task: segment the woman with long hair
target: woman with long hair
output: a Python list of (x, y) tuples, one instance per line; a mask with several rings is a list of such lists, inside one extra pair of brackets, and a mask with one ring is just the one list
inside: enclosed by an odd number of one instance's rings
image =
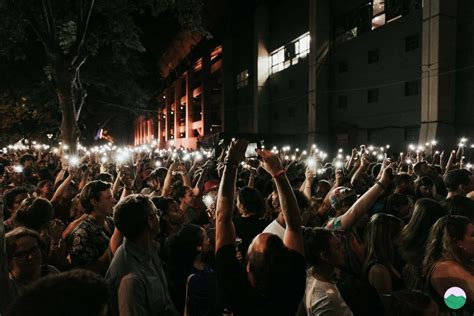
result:
[(467, 217), (460, 216), (445, 216), (436, 222), (431, 231), (429, 238), (429, 242), (423, 264), (423, 270), (426, 281), (426, 288), (430, 290), (432, 296), (438, 302), (440, 307), (444, 307), (443, 298), (446, 290), (452, 287), (458, 287), (463, 289), (467, 295), (469, 308), (474, 308), (473, 304), (474, 292), (474, 226)]
[(404, 289), (404, 284), (402, 280), (400, 272), (395, 266), (396, 251), (400, 244), (400, 236), (403, 225), (403, 221), (397, 217), (389, 214), (380, 213), (372, 216), (366, 228), (366, 254), (364, 268), (364, 274), (368, 283), (368, 311), (369, 315), (386, 315), (390, 310), (390, 296), (393, 291)]
[(416, 202), (413, 214), (408, 224), (402, 229), (402, 244), (400, 251), (403, 259), (406, 263), (402, 273), (403, 279), (409, 290), (423, 290), (422, 270), (427, 241), (431, 228), (438, 219), (448, 214), (447, 211), (435, 200), (427, 198), (422, 198)]
[(215, 311), (214, 307), (215, 303), (215, 279), (213, 270), (203, 262), (203, 257), (209, 248), (209, 239), (206, 232), (202, 227), (192, 224), (188, 224), (181, 229), (178, 233), (170, 238), (167, 243), (169, 272), (170, 276), (170, 293), (176, 307), (181, 314), (190, 315), (213, 315)]

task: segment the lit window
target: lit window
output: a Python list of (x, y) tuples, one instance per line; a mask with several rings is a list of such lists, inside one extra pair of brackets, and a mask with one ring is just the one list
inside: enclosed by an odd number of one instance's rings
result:
[(239, 73), (236, 77), (236, 89), (238, 90), (248, 85), (248, 80), (249, 76), (248, 69), (245, 69), (245, 70)]
[(288, 44), (284, 46), (277, 49), (271, 53), (271, 66), (270, 73), (273, 74), (278, 72), (298, 63), (300, 58), (304, 57), (309, 53), (310, 45), (310, 37), (309, 32), (304, 34)]

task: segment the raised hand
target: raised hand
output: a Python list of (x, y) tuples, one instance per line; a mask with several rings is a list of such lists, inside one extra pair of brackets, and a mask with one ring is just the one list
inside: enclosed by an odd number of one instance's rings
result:
[(257, 152), (262, 159), (263, 159), (263, 163), (262, 166), (270, 175), (274, 176), (279, 172), (280, 172), (284, 169), (279, 158), (270, 151), (264, 150), (258, 150)]
[(227, 155), (226, 160), (227, 160), (231, 162), (239, 164), (244, 161), (246, 160), (245, 154), (248, 144), (249, 143), (245, 140), (239, 140), (241, 139), (234, 141), (231, 142)]

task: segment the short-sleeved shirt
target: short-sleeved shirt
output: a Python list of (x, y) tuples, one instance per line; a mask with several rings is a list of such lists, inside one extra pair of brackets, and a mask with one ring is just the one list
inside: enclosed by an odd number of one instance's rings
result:
[(123, 244), (117, 250), (106, 274), (106, 279), (109, 284), (112, 293), (111, 302), (111, 315), (119, 315), (123, 316), (132, 315), (179, 315), (174, 307), (169, 294), (167, 281), (159, 255), (157, 246), (148, 251), (140, 248), (135, 244), (129, 240), (125, 239)]
[(222, 309), (226, 309), (232, 311), (234, 315), (295, 315), (299, 305), (304, 295), (306, 279), (306, 269), (304, 256), (294, 251), (290, 251), (287, 263), (287, 268), (288, 274), (284, 275), (274, 275), (276, 279), (281, 281), (279, 289), (275, 289), (274, 293), (279, 293), (272, 297), (265, 297), (254, 288), (249, 282), (245, 268), (240, 264), (236, 257), (236, 252), (235, 245), (227, 245), (220, 248), (216, 254), (216, 265), (218, 285), (219, 305)]
[(71, 233), (68, 239), (68, 246), (71, 262), (74, 267), (79, 267), (91, 264), (104, 254), (109, 245), (110, 236), (103, 226), (98, 225), (89, 215), (85, 220), (78, 225)]
[(308, 273), (305, 297), (305, 304), (307, 315), (314, 316), (322, 315), (331, 316), (352, 316), (353, 314), (342, 297), (335, 283), (331, 283), (318, 280), (312, 275), (312, 269), (308, 269)]

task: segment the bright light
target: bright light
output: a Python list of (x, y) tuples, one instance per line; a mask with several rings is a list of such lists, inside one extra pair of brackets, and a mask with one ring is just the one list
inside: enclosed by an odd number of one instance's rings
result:
[(400, 156), (403, 156), (404, 153), (402, 152), (400, 152)]
[(305, 149), (302, 153), (302, 155), (307, 155), (307, 151)]
[(316, 144), (313, 144), (312, 147), (314, 150), (316, 148)]
[(338, 160), (338, 161), (335, 162), (335, 165), (336, 169), (341, 169), (343, 166), (343, 162)]
[(338, 153), (342, 153), (343, 151), (344, 150), (340, 148), (338, 151)]
[(62, 146), (64, 150), (68, 150), (69, 148), (70, 147), (66, 144), (65, 144)]
[(462, 137), (460, 141), (463, 143), (467, 142), (468, 139), (464, 137)]
[(415, 148), (416, 147), (412, 144), (411, 144), (407, 147), (411, 150), (414, 150)]
[(101, 162), (104, 163), (106, 163), (108, 160), (106, 156), (102, 156), (101, 158)]
[(214, 201), (213, 197), (209, 195), (205, 195), (205, 197), (204, 195), (202, 199), (203, 201), (203, 202), (208, 209), (214, 202)]
[(79, 165), (80, 160), (79, 159), (77, 156), (71, 156), (69, 159), (69, 164), (74, 167)]
[(185, 154), (183, 157), (183, 160), (186, 161), (190, 160), (190, 155), (189, 154)]
[(155, 164), (155, 165), (157, 168), (162, 166), (162, 165), (160, 161), (156, 161)]
[(404, 161), (408, 164), (412, 164), (412, 160), (411, 159), (407, 159)]
[(203, 159), (203, 155), (199, 152), (197, 154), (196, 152), (195, 159), (197, 161), (199, 161)]
[(385, 147), (386, 147), (387, 150), (388, 148), (389, 150), (390, 146), (388, 143)]
[(14, 172), (18, 173), (22, 173), (23, 171), (23, 167), (20, 165), (15, 165), (13, 168)]
[(472, 167), (472, 164), (471, 163), (467, 163), (469, 164), (466, 164), (466, 167), (469, 171)]
[(380, 162), (381, 161), (384, 159), (384, 155), (383, 154), (379, 154), (378, 156), (377, 154), (377, 158)]
[(437, 141), (436, 140), (432, 140), (431, 143), (432, 147), (433, 146), (437, 145)]

